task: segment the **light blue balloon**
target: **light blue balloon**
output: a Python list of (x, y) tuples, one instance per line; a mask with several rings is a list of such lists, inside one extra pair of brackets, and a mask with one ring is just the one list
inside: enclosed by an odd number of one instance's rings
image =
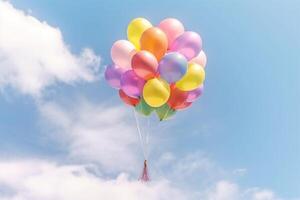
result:
[(174, 83), (181, 79), (186, 72), (187, 70), (188, 64), (187, 60), (182, 54), (174, 52), (172, 52), (167, 54), (161, 59), (161, 60), (159, 63), (158, 70), (161, 77), (169, 83)]

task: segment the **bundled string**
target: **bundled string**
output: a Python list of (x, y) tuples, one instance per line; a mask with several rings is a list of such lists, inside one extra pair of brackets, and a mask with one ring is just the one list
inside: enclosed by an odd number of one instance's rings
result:
[[(139, 180), (143, 182), (147, 182), (150, 181), (148, 169), (147, 162), (148, 152), (149, 134), (148, 132), (144, 134), (142, 134), (142, 133), (136, 111), (134, 109), (134, 114), (135, 118), (136, 126), (139, 136), (140, 142), (142, 148), (144, 159), (144, 164), (141, 176), (140, 176)], [(148, 126), (150, 126), (149, 122), (149, 118), (148, 121)]]

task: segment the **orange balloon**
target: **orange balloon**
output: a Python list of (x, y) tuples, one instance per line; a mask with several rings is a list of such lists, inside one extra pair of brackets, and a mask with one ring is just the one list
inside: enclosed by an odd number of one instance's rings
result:
[(156, 27), (150, 27), (152, 28), (148, 28), (142, 35), (140, 41), (141, 48), (142, 50), (146, 50), (150, 52), (156, 57), (158, 61), (162, 58), (167, 51), (168, 45), (168, 41), (167, 37), (164, 32), (160, 29)]

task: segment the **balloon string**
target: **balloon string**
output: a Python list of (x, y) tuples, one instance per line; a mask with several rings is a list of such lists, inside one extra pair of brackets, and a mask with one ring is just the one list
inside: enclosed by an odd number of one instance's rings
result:
[(150, 129), (150, 121), (148, 117), (147, 119), (147, 123), (146, 138), (146, 159), (148, 159), (149, 149), (149, 137), (150, 133), (149, 135)]
[[(147, 126), (148, 126), (146, 130), (144, 126), (144, 130), (142, 131), (141, 132), (141, 133), (143, 140), (145, 152), (145, 158), (147, 161), (148, 157), (148, 142), (149, 126), (149, 118), (147, 118)], [(142, 108), (142, 110), (146, 109), (144, 108), (145, 104), (141, 104)]]
[(134, 108), (133, 111), (134, 109), (134, 114), (135, 118), (136, 126), (139, 136), (140, 142), (142, 149), (144, 157), (145, 161), (147, 157), (146, 155), (144, 141), (140, 128), (140, 126), (137, 116), (137, 114)]
[(163, 117), (161, 121), (165, 119), (165, 118), (168, 114), (171, 109), (171, 107), (168, 107), (168, 109), (164, 116)]

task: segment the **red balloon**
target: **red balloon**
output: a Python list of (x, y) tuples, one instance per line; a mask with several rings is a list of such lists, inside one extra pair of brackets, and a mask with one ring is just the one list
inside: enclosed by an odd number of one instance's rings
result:
[(180, 110), (185, 109), (191, 106), (192, 104), (192, 102), (186, 102), (182, 103), (182, 104), (177, 106), (175, 110)]
[(139, 102), (139, 99), (131, 97), (125, 94), (123, 90), (120, 89), (119, 91), (119, 95), (122, 101), (127, 104), (132, 106), (136, 106)]
[(142, 78), (146, 80), (150, 79), (155, 77), (156, 71), (157, 73), (158, 63), (156, 57), (151, 53), (147, 51), (143, 50), (138, 52), (132, 57), (131, 64), (132, 68), (137, 75)]
[(177, 88), (176, 88), (175, 84), (172, 84), (171, 87), (171, 92), (170, 97), (167, 103), (170, 107), (174, 109), (178, 109), (179, 107), (179, 110), (186, 101), (188, 97), (188, 94), (190, 93), (181, 90)]

